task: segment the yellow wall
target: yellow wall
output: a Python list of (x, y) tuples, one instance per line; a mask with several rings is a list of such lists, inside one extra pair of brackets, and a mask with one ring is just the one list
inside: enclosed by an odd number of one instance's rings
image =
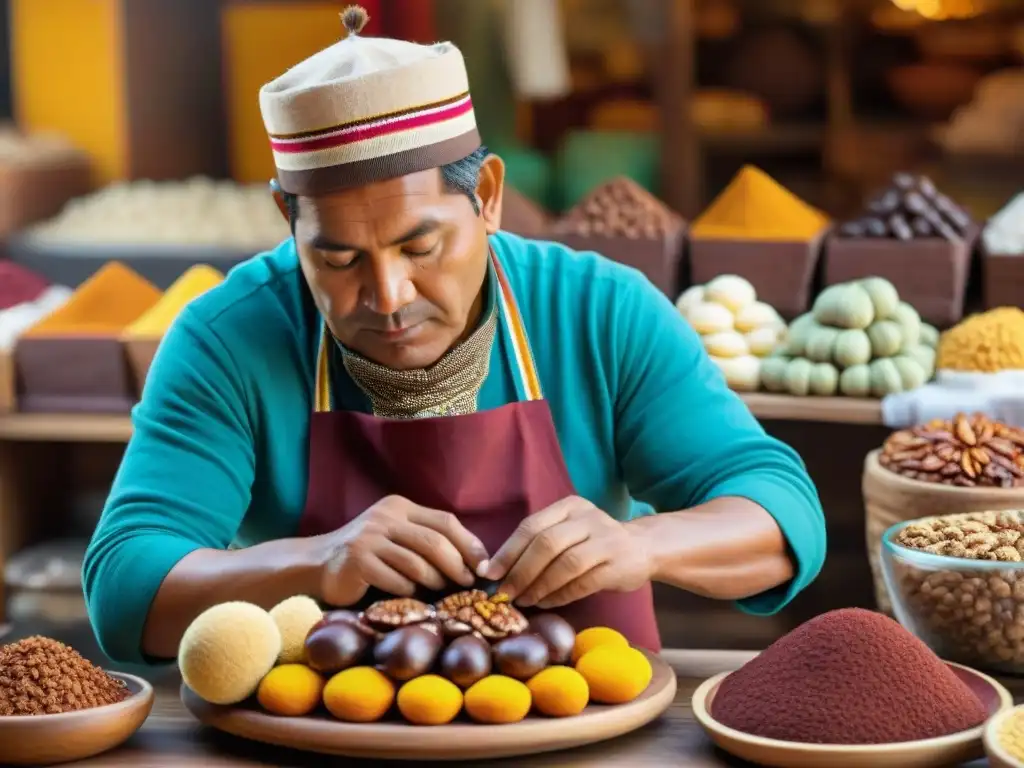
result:
[(44, 130), (62, 132), (89, 153), (94, 163), (98, 183), (124, 177), (128, 164), (126, 115), (122, 57), (124, 52), (121, 36), (120, 0), (10, 0), (12, 52), (12, 86), (16, 119), (26, 131)]
[(222, 15), (223, 48), (225, 60), (226, 105), (231, 173), (237, 181), (251, 183), (265, 182), (274, 176), (274, 165), (259, 107), (259, 88), (312, 54), (336, 42), (343, 36), (338, 11), (345, 4), (332, 0), (317, 2), (261, 2), (250, 4), (229, 4)]

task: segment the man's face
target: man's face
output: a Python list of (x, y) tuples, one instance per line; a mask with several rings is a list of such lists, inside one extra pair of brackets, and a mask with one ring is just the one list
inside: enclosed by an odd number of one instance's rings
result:
[(488, 249), (487, 236), (499, 230), (503, 173), (502, 160), (492, 155), (483, 163), (477, 193), (481, 214), (476, 213), (468, 196), (446, 190), (438, 168), (354, 189), (317, 197), (300, 198), (295, 234), (301, 265), (315, 301), (333, 334), (347, 347), (392, 370), (430, 367), (452, 346), (474, 330), (483, 304), (482, 287), (487, 269)]

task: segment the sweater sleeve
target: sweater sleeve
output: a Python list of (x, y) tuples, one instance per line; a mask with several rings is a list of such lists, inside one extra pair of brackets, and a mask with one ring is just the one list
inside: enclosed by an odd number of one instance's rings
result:
[(83, 563), (83, 583), (89, 617), (102, 650), (114, 660), (127, 663), (151, 663), (141, 652), (141, 637), (149, 608), (164, 578), (181, 558), (200, 548), (226, 549), (235, 535), (249, 504), (254, 471), (253, 435), (242, 382), (230, 354), (211, 328), (202, 324), (186, 309), (165, 336), (152, 365), (141, 400), (132, 413), (133, 434)]
[(616, 407), (616, 449), (625, 480), (633, 496), (660, 511), (687, 509), (720, 497), (744, 497), (756, 503), (773, 516), (786, 539), (795, 564), (796, 575), (789, 583), (739, 602), (743, 611), (766, 616), (779, 611), (815, 578), (823, 565), (826, 547), (825, 521), (817, 492), (799, 456), (789, 446), (767, 435), (740, 397), (729, 389), (720, 371), (706, 353), (700, 338), (666, 297), (640, 276), (621, 286), (611, 337), (615, 339), (613, 358), (619, 361)]

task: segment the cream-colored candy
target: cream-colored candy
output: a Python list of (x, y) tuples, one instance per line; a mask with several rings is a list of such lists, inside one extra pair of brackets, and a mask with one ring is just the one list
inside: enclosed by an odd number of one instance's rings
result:
[(729, 358), (711, 357), (712, 360), (724, 374), (728, 386), (735, 391), (755, 391), (759, 388), (761, 360), (751, 354), (738, 357)]
[(745, 279), (736, 275), (722, 275), (710, 281), (705, 287), (705, 301), (718, 303), (729, 308), (734, 314), (757, 301), (754, 287)]
[(784, 324), (781, 318), (773, 307), (763, 302), (757, 301), (744, 307), (736, 313), (735, 322), (736, 329), (742, 332), (748, 332), (759, 328), (780, 326)]
[(706, 302), (702, 302), (691, 307), (685, 314), (686, 319), (699, 334), (703, 335), (728, 331), (732, 330), (734, 326), (734, 320), (733, 313), (721, 304)]
[(744, 335), (746, 342), (751, 354), (760, 357), (766, 357), (772, 354), (780, 344), (780, 333), (777, 328), (769, 326), (770, 327), (763, 327), (750, 331)]
[(750, 353), (749, 347), (743, 335), (735, 331), (725, 331), (704, 336), (702, 340), (706, 349), (711, 356), (725, 358), (732, 358), (746, 355)]
[(676, 301), (675, 305), (680, 312), (685, 316), (690, 308), (704, 301), (704, 286), (693, 286), (682, 293)]

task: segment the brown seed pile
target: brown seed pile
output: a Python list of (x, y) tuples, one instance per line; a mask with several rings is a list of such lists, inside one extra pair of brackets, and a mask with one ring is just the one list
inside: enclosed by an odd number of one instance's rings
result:
[(681, 225), (681, 219), (668, 207), (633, 181), (625, 177), (618, 177), (607, 182), (590, 193), (553, 226), (554, 233), (582, 236), (596, 236), (619, 237), (630, 239), (661, 239), (676, 233)]
[(108, 705), (124, 700), (130, 695), (125, 685), (89, 662), (70, 647), (49, 638), (34, 636), (0, 648), (0, 716), (56, 714)]
[(967, 559), (1019, 562), (1024, 560), (1024, 512), (1015, 510), (972, 513), (922, 519), (901, 529), (897, 538), (898, 543), (909, 548), (919, 549), (936, 554)]
[(942, 657), (997, 669), (1014, 669), (1024, 663), (1024, 568), (1010, 566), (1024, 560), (1024, 510), (979, 512), (922, 519), (901, 530), (897, 540), (904, 547), (970, 560), (1006, 562), (1007, 568), (940, 570), (920, 568), (898, 558), (894, 561), (894, 574), (898, 590), (918, 632)]
[(992, 420), (980, 413), (970, 416), (960, 413), (951, 421), (937, 419), (915, 428), (895, 432), (885, 442), (879, 460), (883, 467), (911, 479), (962, 487), (982, 486), (1012, 488), (1024, 485), (1024, 432)]

